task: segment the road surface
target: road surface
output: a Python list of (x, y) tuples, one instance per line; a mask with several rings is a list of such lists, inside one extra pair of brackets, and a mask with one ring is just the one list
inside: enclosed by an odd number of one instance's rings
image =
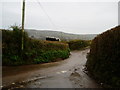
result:
[(86, 56), (89, 51), (89, 49), (84, 49), (86, 50), (78, 51), (72, 51), (70, 57), (71, 58), (57, 62), (43, 64), (31, 65), (20, 66), (10, 67), (3, 67), (3, 83), (2, 87), (4, 88), (5, 87), (12, 89), (17, 88), (99, 88), (100, 86), (92, 79), (85, 73), (84, 74), (84, 69), (83, 71), (87, 58), (86, 60)]

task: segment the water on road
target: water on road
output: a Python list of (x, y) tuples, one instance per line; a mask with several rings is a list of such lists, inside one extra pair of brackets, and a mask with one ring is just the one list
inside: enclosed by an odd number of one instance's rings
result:
[(2, 80), (3, 78), (2, 84), (3, 82), (3, 87), (12, 88), (10, 89), (19, 88), (98, 88), (99, 86), (98, 84), (85, 73), (84, 74), (84, 69), (83, 71), (87, 58), (86, 60), (86, 56), (89, 51), (89, 49), (85, 49), (87, 50), (77, 51), (72, 51), (70, 57), (71, 58), (57, 62), (43, 64), (31, 65), (20, 66), (10, 67), (3, 67), (3, 73)]

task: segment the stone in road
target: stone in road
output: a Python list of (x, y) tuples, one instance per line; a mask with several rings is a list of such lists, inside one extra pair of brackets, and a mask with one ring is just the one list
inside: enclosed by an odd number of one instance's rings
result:
[(14, 88), (20, 88), (24, 87), (29, 88), (98, 88), (99, 86), (99, 85), (95, 83), (95, 81), (91, 79), (88, 75), (83, 72), (84, 66), (86, 62), (86, 56), (89, 51), (89, 49), (85, 49), (87, 50), (77, 51), (72, 51), (70, 56), (71, 57), (67, 59), (62, 61), (50, 63), (44, 64), (33, 65), (29, 65), (13, 67), (3, 67), (3, 87)]

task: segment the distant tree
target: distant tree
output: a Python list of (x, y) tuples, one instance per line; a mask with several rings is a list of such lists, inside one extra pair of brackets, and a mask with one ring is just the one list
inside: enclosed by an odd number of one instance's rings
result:
[(11, 27), (13, 31), (17, 31), (21, 30), (21, 26), (17, 26), (16, 24), (10, 27), (10, 29)]

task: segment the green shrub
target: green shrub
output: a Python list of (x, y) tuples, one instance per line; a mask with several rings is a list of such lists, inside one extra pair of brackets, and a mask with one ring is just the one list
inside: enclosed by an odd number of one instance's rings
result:
[(64, 59), (69, 57), (69, 51), (70, 53), (69, 49), (68, 44), (63, 43), (59, 42), (49, 41), (43, 41), (35, 39), (33, 39), (29, 38), (26, 32), (24, 34), (24, 51), (21, 50), (21, 39), (22, 41), (21, 37), (22, 33), (21, 35), (21, 31), (20, 27), (19, 29), (15, 27), (16, 28), (12, 31), (8, 30), (2, 30), (2, 49), (3, 53), (2, 51), (3, 57), (2, 55), (3, 60), (2, 58), (3, 62), (2, 60), (3, 65), (19, 65), (26, 64), (39, 63), (43, 63), (55, 61), (58, 58)]
[(35, 63), (39, 63), (48, 62), (52, 62), (56, 60), (58, 58), (65, 59), (69, 57), (69, 51), (67, 50), (62, 51), (64, 50), (59, 50), (55, 51), (57, 50), (53, 50), (51, 51), (47, 51), (43, 53), (41, 53), (41, 55), (36, 57), (34, 60)]
[(112, 87), (120, 87), (120, 72), (119, 74), (120, 70), (119, 68), (120, 66), (120, 26), (118, 26), (101, 34), (96, 37), (92, 42), (90, 52), (87, 57), (88, 59), (86, 65), (86, 66), (88, 70), (93, 76), (93, 77), (102, 82), (106, 84), (111, 86)]
[(69, 46), (70, 49), (73, 50), (79, 50), (90, 45), (90, 41), (80, 40), (73, 40), (68, 42)]

